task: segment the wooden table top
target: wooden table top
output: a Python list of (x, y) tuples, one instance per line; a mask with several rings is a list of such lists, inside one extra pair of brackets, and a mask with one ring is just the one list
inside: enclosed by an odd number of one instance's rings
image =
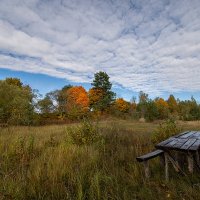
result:
[(157, 149), (168, 150), (188, 151), (197, 151), (200, 147), (200, 131), (187, 131), (185, 132), (184, 132), (169, 138), (168, 139), (163, 141), (156, 145), (155, 146)]

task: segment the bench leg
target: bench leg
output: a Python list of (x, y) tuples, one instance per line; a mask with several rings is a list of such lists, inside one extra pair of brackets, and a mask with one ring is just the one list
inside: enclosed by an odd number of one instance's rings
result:
[(148, 161), (144, 161), (143, 164), (144, 164), (145, 178), (149, 179), (150, 175), (149, 165)]
[(188, 162), (188, 169), (190, 173), (193, 173), (193, 164), (194, 160), (193, 162), (193, 157), (192, 153), (189, 152), (187, 156)]
[(165, 180), (168, 181), (169, 179), (169, 164), (168, 153), (165, 152), (164, 154), (165, 164)]

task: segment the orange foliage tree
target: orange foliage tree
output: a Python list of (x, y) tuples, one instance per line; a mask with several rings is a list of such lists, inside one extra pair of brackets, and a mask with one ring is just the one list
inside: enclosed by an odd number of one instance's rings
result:
[(169, 113), (169, 107), (167, 102), (162, 98), (157, 98), (155, 101), (159, 114), (159, 118), (162, 119), (167, 118)]
[(103, 89), (99, 88), (91, 88), (88, 93), (89, 99), (89, 103), (90, 107), (95, 109), (95, 106), (98, 106), (96, 107), (100, 106), (97, 104), (102, 101), (101, 100), (104, 98), (104, 93)]
[(117, 98), (119, 99), (116, 99), (115, 103), (115, 107), (118, 111), (126, 113), (124, 112), (128, 112), (130, 105), (129, 107), (129, 103), (122, 98)]
[(67, 114), (72, 118), (78, 118), (82, 117), (87, 114), (87, 113), (89, 109), (89, 100), (87, 92), (82, 86), (74, 86), (67, 90), (67, 101), (66, 106)]

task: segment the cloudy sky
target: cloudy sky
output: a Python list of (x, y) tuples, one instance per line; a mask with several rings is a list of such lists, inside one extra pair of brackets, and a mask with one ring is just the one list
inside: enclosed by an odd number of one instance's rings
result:
[(127, 98), (141, 90), (148, 93), (153, 97), (158, 95), (164, 97), (171, 93), (175, 94), (179, 97), (185, 98), (195, 94), (198, 99), (200, 95), (200, 0), (194, 0), (77, 0), (0, 0), (0, 78), (7, 76), (17, 76), (41, 90), (45, 92), (58, 86), (62, 86), (67, 83), (78, 84), (82, 84), (89, 89), (89, 84), (93, 78), (93, 74), (99, 70), (106, 71), (109, 75), (116, 91), (120, 95)]

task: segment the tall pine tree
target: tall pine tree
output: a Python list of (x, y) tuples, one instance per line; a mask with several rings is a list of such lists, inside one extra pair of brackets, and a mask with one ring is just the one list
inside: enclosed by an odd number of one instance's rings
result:
[[(113, 84), (109, 81), (109, 77), (107, 73), (105, 72), (99, 71), (101, 72), (95, 73), (94, 78), (94, 79), (91, 85), (94, 86), (90, 89), (89, 93), (90, 103), (90, 107), (94, 110), (100, 111), (104, 111), (108, 109), (114, 100), (115, 98), (115, 93), (111, 91), (112, 85)], [(94, 95), (98, 96), (98, 98), (95, 98), (94, 99)], [(93, 100), (95, 99), (95, 101)]]

